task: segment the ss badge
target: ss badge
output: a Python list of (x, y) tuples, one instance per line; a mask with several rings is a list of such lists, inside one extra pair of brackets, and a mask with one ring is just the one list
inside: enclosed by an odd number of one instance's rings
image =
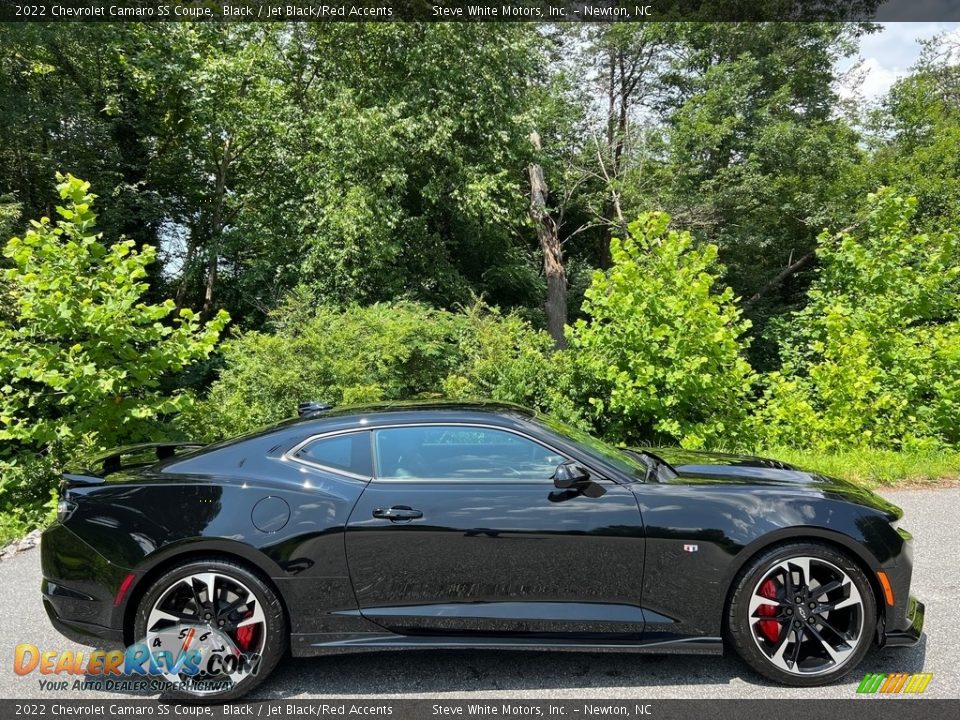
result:
[(694, 544), (683, 544), (683, 550), (689, 553), (693, 553), (698, 551), (698, 545)]

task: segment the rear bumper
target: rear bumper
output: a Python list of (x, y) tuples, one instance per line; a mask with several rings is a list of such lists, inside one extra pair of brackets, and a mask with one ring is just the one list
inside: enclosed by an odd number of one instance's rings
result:
[(895, 629), (887, 628), (881, 638), (881, 646), (892, 647), (907, 647), (916, 645), (919, 641), (923, 632), (925, 605), (910, 594), (906, 614), (907, 625), (901, 628)]
[(68, 639), (79, 644), (88, 645), (96, 644), (98, 646), (105, 645), (123, 647), (123, 634), (121, 630), (75, 620), (68, 621), (61, 618), (53, 602), (46, 595), (43, 600), (45, 610), (54, 628), (62, 635)]
[(46, 612), (55, 629), (71, 640), (83, 644), (123, 644), (123, 608), (115, 606), (114, 600), (117, 589), (128, 571), (112, 564), (63, 525), (55, 524), (45, 530), (41, 537), (42, 601)]

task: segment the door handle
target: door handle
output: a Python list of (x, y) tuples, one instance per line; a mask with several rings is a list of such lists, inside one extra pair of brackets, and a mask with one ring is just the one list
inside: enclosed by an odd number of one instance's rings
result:
[(388, 519), (392, 521), (402, 521), (423, 518), (423, 512), (413, 509), (407, 506), (395, 506), (386, 509), (378, 508), (373, 510), (373, 517), (378, 518)]

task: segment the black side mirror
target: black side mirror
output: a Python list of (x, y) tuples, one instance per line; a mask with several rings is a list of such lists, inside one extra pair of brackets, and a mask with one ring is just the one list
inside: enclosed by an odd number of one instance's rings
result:
[(553, 476), (554, 486), (560, 489), (578, 489), (590, 482), (590, 472), (585, 468), (572, 462), (566, 462), (557, 467)]

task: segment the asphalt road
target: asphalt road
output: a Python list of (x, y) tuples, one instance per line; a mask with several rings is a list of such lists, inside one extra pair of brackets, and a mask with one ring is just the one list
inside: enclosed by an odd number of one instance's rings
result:
[[(254, 695), (259, 699), (310, 699), (346, 697), (368, 700), (379, 698), (508, 698), (544, 699), (591, 698), (601, 699), (634, 698), (652, 700), (668, 698), (851, 698), (865, 672), (934, 672), (925, 697), (960, 698), (960, 574), (957, 567), (960, 533), (957, 511), (960, 506), (960, 488), (888, 492), (883, 494), (906, 510), (902, 525), (915, 534), (914, 592), (927, 604), (925, 635), (918, 647), (873, 651), (847, 680), (827, 687), (797, 690), (778, 687), (751, 672), (735, 656), (715, 657), (605, 653), (458, 651), (381, 652), (310, 659), (286, 659)], [(11, 669), (15, 645), (28, 641), (43, 649), (84, 649), (59, 636), (50, 626), (39, 598), (40, 575), (38, 550), (33, 549), (0, 563), (0, 698), (99, 699), (130, 697), (92, 689), (53, 692), (40, 689), (38, 673), (18, 677)]]

